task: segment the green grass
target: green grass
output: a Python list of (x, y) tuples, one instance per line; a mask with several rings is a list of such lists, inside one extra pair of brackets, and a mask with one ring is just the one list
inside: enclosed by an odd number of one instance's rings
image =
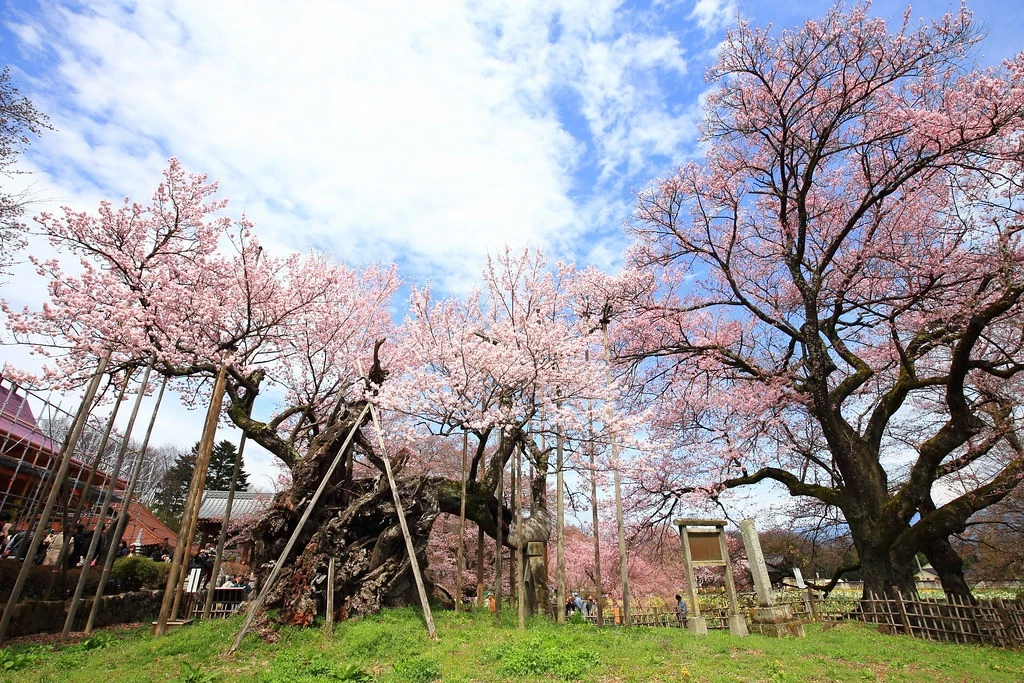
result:
[(375, 617), (336, 625), (334, 639), (328, 640), (321, 629), (281, 629), (277, 643), (268, 643), (251, 634), (234, 656), (224, 654), (241, 623), (239, 618), (193, 624), (156, 639), (146, 630), (105, 632), (83, 643), (61, 648), (15, 645), (0, 651), (0, 681), (61, 681), (119, 683), (159, 681), (277, 683), (332, 681), (411, 683), (489, 681), (930, 681), (1024, 681), (1024, 652), (985, 647), (937, 644), (901, 636), (884, 635), (867, 626), (850, 622), (826, 630), (811, 624), (804, 639), (737, 638), (720, 631), (701, 638), (683, 630), (662, 628), (602, 629), (580, 623), (559, 627), (537, 618), (519, 632), (510, 613), (500, 629), (487, 613), (436, 613), (439, 641), (429, 640), (417, 609), (389, 610)]

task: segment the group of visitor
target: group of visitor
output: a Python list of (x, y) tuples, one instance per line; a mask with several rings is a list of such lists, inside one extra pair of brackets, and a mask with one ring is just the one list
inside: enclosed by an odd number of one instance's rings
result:
[(574, 612), (578, 612), (585, 618), (596, 616), (597, 610), (596, 604), (593, 597), (588, 595), (585, 599), (577, 592), (573, 592), (572, 596), (568, 598), (565, 604), (566, 615), (568, 616)]
[[(78, 524), (68, 539), (65, 554), (66, 567), (73, 568), (82, 566), (96, 530), (86, 529), (83, 524)], [(62, 530), (50, 528), (40, 543), (32, 559), (34, 564), (45, 565), (57, 565), (65, 545), (65, 536)], [(32, 543), (27, 530), (14, 530), (9, 523), (5, 523), (0, 534), (0, 558), (17, 558), (27, 551), (27, 546), (23, 548), (23, 544)], [(111, 531), (108, 524), (99, 533), (93, 559), (103, 557), (110, 541)], [(119, 547), (118, 556), (126, 555), (129, 551), (126, 543), (122, 542)]]
[[(577, 592), (573, 592), (572, 596), (568, 598), (565, 604), (565, 612), (567, 616), (577, 612), (586, 619), (597, 618), (597, 606), (592, 596), (588, 595), (585, 599)], [(605, 618), (612, 620), (618, 624), (621, 618), (618, 605), (614, 599), (606, 594), (602, 599), (602, 606), (606, 609)], [(685, 625), (688, 617), (688, 607), (684, 598), (680, 594), (675, 594), (675, 608), (680, 625)]]
[(251, 583), (250, 579), (240, 574), (233, 576), (227, 576), (223, 583), (220, 584), (219, 588), (243, 588), (247, 596), (251, 588)]

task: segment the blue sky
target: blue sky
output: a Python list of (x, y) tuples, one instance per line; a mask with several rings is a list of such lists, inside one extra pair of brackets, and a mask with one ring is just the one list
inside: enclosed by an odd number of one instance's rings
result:
[[(699, 101), (715, 48), (738, 13), (757, 23), (788, 27), (825, 12), (828, 2), (752, 2), (721, 0), (635, 2), (566, 0), (382, 2), (214, 2), (183, 0), (60, 2), (1, 0), (0, 56), (24, 91), (59, 129), (31, 147), (24, 159), (39, 204), (61, 203), (91, 209), (100, 197), (148, 196), (168, 156), (177, 155), (187, 167), (219, 180), (235, 211), (246, 210), (270, 245), (283, 251), (321, 246), (356, 264), (379, 259), (398, 262), (407, 279), (461, 291), (475, 275), (484, 255), (508, 243), (542, 247), (551, 255), (614, 268), (625, 242), (620, 228), (632, 208), (632, 192), (696, 153)], [(1014, 2), (989, 0), (969, 4), (992, 35), (983, 48), (988, 60), (1006, 57), (1021, 47), (1021, 17)], [(883, 17), (900, 18), (904, 3), (878, 1), (872, 9)], [(939, 1), (914, 8), (933, 16), (956, 5)]]
[[(350, 2), (327, 0), (305, 2), (169, 0), (75, 2), (0, 0), (0, 62), (10, 66), (17, 85), (57, 127), (28, 149), (21, 164), (36, 213), (64, 204), (91, 211), (101, 198), (149, 197), (169, 155), (218, 180), (235, 213), (246, 210), (267, 247), (280, 252), (322, 247), (353, 264), (396, 260), (407, 282), (433, 282), (436, 290), (465, 291), (475, 278), (485, 257), (507, 244), (542, 247), (549, 257), (615, 269), (627, 242), (621, 229), (632, 208), (632, 191), (699, 153), (696, 132), (706, 67), (736, 14), (783, 29), (824, 13), (831, 3), (819, 1), (669, 0), (624, 3), (613, 0), (446, 0)], [(990, 64), (1024, 49), (1024, 20), (1014, 0), (987, 0), (967, 3), (989, 35), (978, 57)], [(0, 294), (16, 305), (40, 306), (44, 289), (23, 278)], [(893, 21), (902, 17), (906, 2), (875, 2), (872, 12)], [(935, 16), (959, 4), (943, 1), (918, 3), (913, 16)], [(5, 346), (3, 358), (18, 361), (17, 351)]]

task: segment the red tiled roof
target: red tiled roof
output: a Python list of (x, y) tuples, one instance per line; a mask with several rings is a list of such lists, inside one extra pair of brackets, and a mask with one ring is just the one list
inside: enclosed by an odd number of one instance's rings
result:
[(172, 548), (176, 545), (177, 535), (159, 520), (155, 515), (139, 502), (133, 500), (129, 507), (129, 518), (122, 539), (127, 542), (129, 546), (135, 546), (138, 542), (140, 530), (142, 534), (141, 545), (146, 546), (159, 545), (165, 543)]

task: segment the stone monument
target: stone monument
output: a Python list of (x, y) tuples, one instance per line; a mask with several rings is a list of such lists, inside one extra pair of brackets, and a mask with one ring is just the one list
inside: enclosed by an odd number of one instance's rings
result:
[(790, 636), (803, 637), (805, 634), (802, 622), (794, 618), (791, 608), (786, 605), (776, 605), (767, 568), (753, 519), (743, 519), (739, 524), (759, 604), (750, 614), (751, 620), (750, 630), (761, 635), (776, 637)]

